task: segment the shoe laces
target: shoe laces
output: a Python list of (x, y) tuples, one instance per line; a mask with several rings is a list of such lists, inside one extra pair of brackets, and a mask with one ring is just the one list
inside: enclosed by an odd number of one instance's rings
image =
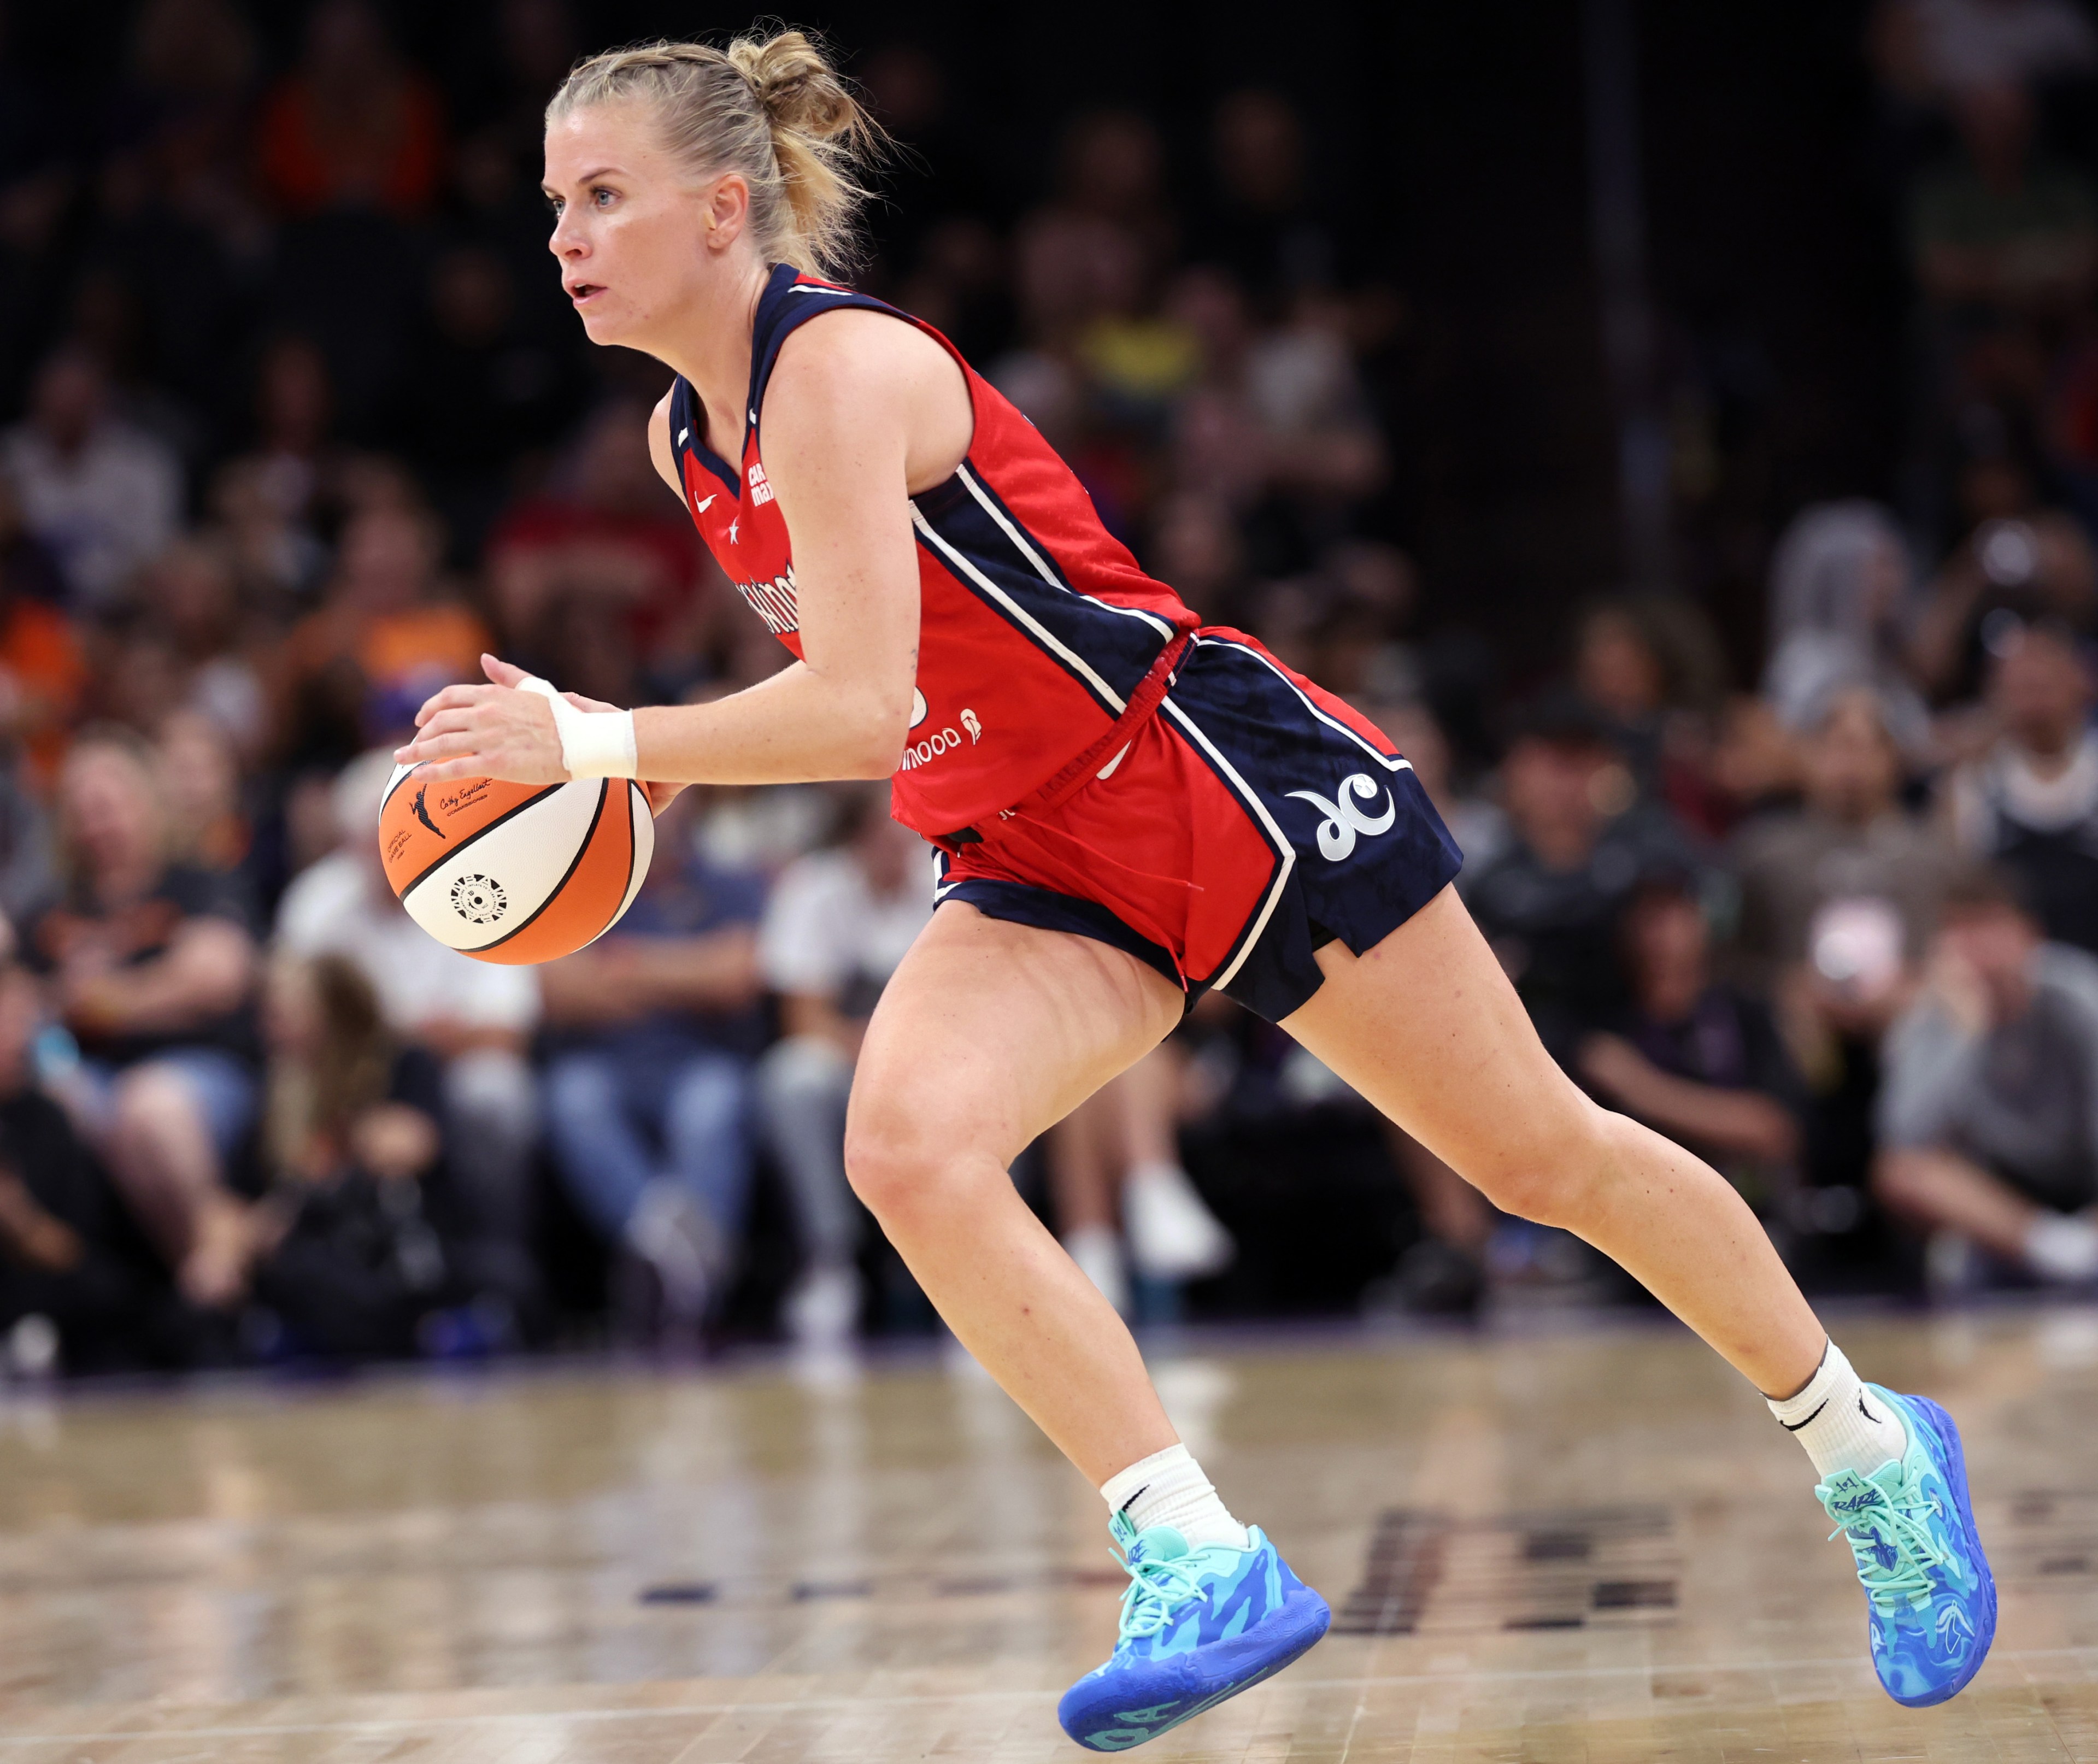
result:
[(1146, 1639), (1170, 1626), (1180, 1607), (1190, 1599), (1206, 1599), (1209, 1595), (1196, 1572), (1186, 1565), (1192, 1558), (1157, 1559), (1110, 1548), (1110, 1556), (1130, 1575), (1130, 1583), (1123, 1594), (1119, 1634), (1123, 1641)]
[(1830, 1540), (1847, 1534), (1855, 1556), (1859, 1578), (1875, 1605), (1890, 1615), (1904, 1604), (1914, 1606), (1927, 1601), (1932, 1590), (1929, 1570), (1946, 1565), (1949, 1554), (1933, 1536), (1928, 1521), (1932, 1515), (1942, 1516), (1942, 1507), (1934, 1497), (1926, 1498), (1918, 1484), (1905, 1480), (1898, 1498), (1869, 1481), (1874, 1499), (1845, 1519), (1830, 1535)]

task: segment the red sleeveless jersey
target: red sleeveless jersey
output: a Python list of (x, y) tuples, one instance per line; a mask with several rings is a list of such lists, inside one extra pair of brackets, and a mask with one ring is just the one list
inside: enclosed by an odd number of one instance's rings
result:
[(942, 838), (1020, 802), (1106, 736), (1165, 647), (1198, 621), (1169, 587), (1148, 577), (1102, 524), (1086, 490), (1031, 423), (930, 327), (870, 296), (777, 266), (757, 307), (741, 461), (735, 469), (707, 447), (698, 399), (682, 376), (672, 389), (669, 427), (687, 502), (702, 538), (744, 599), (792, 653), (801, 656), (797, 596), (789, 537), (761, 457), (763, 395), (782, 342), (798, 323), (840, 307), (879, 310), (917, 326), (946, 349), (965, 373), (975, 424), (968, 454), (951, 478), (911, 499), (920, 566), (921, 624), (912, 726), (892, 792), (894, 817), (928, 838)]

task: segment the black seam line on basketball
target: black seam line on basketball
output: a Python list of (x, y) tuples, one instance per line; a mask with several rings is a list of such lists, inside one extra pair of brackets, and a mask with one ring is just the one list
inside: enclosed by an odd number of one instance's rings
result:
[[(633, 780), (626, 780), (630, 788), (623, 798), (630, 838), (629, 869), (613, 916), (590, 941), (602, 936), (626, 909), (635, 886), (635, 871), (639, 861), (639, 836), (634, 831), (633, 800), (636, 789)], [(643, 812), (651, 814), (652, 834), (652, 804), (647, 801), (645, 787), (639, 790), (643, 800)]]
[(543, 788), (487, 823), (463, 841), (462, 845), (443, 854), (398, 891), (402, 900), (448, 862), (459, 858), (477, 840), (564, 786), (558, 783)]
[(504, 935), (464, 953), (480, 954), (499, 947), (528, 929), (559, 897), (587, 853), (604, 818), (612, 779), (600, 779), (600, 795), (588, 829), (567, 870), (555, 887), (527, 918)]
[(1824, 1398), (1823, 1402), (1811, 1414), (1797, 1424), (1780, 1421), (1780, 1424), (1789, 1431), (1797, 1433), (1812, 1423), (1826, 1407), (1830, 1399)]

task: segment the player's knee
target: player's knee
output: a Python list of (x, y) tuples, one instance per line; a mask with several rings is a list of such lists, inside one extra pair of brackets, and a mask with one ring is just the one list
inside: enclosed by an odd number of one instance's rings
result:
[(849, 1116), (844, 1147), (845, 1167), (849, 1183), (862, 1203), (883, 1222), (902, 1219), (924, 1200), (928, 1189), (937, 1181), (939, 1158), (933, 1138), (907, 1110), (891, 1107)]
[(1502, 1211), (1540, 1224), (1575, 1227), (1587, 1216), (1594, 1192), (1618, 1164), (1618, 1129), (1630, 1124), (1602, 1109), (1570, 1086), (1565, 1103), (1499, 1134), (1460, 1172)]
[(1010, 1193), (1011, 1181), (999, 1156), (983, 1148), (973, 1117), (950, 1109), (935, 1090), (912, 1088), (867, 1103), (864, 1093), (848, 1114), (844, 1148), (846, 1177), (855, 1193), (893, 1236), (955, 1229), (985, 1192), (995, 1187)]

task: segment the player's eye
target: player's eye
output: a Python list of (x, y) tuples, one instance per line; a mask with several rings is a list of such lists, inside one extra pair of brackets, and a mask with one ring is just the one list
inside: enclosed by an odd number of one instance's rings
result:
[(616, 193), (604, 186), (597, 186), (592, 190), (593, 200), (600, 209), (608, 207)]

